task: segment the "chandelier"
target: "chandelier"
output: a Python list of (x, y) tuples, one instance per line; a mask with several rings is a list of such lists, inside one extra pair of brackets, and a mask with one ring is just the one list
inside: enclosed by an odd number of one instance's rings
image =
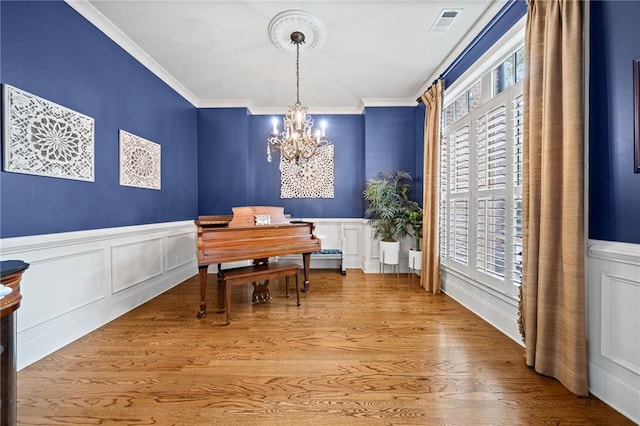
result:
[(279, 133), (276, 119), (273, 123), (273, 131), (267, 142), (267, 161), (272, 162), (272, 149), (280, 150), (281, 159), (298, 164), (307, 161), (317, 154), (319, 148), (330, 143), (327, 139), (325, 133), (326, 127), (325, 123), (321, 123), (321, 130), (313, 129), (314, 121), (311, 115), (307, 114), (308, 108), (300, 103), (299, 88), (300, 77), (299, 72), (299, 59), (300, 45), (305, 43), (305, 35), (299, 31), (295, 31), (290, 34), (291, 41), (296, 47), (296, 101), (284, 117), (283, 131)]

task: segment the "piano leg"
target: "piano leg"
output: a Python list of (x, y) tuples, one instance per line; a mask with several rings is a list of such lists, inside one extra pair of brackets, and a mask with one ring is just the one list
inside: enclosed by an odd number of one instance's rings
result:
[(309, 281), (310, 261), (311, 253), (304, 253), (302, 254), (303, 258), (303, 267), (304, 279), (302, 292), (308, 292), (309, 290)]
[(206, 290), (208, 274), (208, 265), (199, 265), (199, 274), (200, 296), (200, 309), (197, 314), (197, 318), (202, 318), (206, 316), (207, 303), (206, 300)]

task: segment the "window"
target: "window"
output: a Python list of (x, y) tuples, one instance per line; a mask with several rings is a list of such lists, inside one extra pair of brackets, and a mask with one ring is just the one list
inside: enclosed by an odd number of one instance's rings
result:
[(482, 101), (482, 86), (480, 81), (479, 81), (462, 94), (452, 103), (445, 109), (443, 114), (445, 127), (460, 119), (481, 105)]
[(524, 75), (524, 47), (521, 47), (508, 57), (493, 70), (492, 75), (492, 84), (494, 96), (500, 93), (515, 83), (521, 81)]
[(460, 272), (474, 281), (513, 298), (517, 297), (522, 273), (522, 210), (523, 114), (522, 79), (524, 72), (524, 48), (516, 43), (515, 48), (489, 66), (479, 80), (475, 77), (469, 85), (454, 88), (449, 104), (449, 93), (445, 93), (445, 103), (440, 155), (440, 255), (443, 268)]

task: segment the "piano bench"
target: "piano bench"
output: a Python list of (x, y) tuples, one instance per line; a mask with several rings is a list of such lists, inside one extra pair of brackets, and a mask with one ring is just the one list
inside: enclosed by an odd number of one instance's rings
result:
[(295, 276), (296, 299), (298, 307), (300, 303), (298, 277), (300, 267), (297, 263), (280, 261), (270, 263), (227, 269), (220, 272), (222, 280), (224, 284), (224, 292), (226, 319), (226, 325), (230, 325), (231, 291), (231, 286), (249, 283), (254, 283), (258, 281), (274, 279), (285, 277), (285, 295), (289, 298), (289, 276)]

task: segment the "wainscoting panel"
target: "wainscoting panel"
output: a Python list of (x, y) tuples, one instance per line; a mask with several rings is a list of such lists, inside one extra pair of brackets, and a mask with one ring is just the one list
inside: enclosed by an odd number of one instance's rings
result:
[(191, 229), (186, 232), (182, 232), (166, 235), (166, 259), (167, 263), (165, 269), (167, 271), (193, 262), (195, 254), (194, 252), (195, 248), (194, 241), (195, 225), (193, 225), (193, 229)]
[(629, 329), (632, 323), (640, 328), (640, 281), (603, 272), (602, 276), (601, 323), (601, 352), (602, 356), (619, 365), (630, 370), (637, 375), (640, 375), (640, 329), (636, 328), (637, 333), (633, 333), (629, 335), (615, 332), (609, 333), (603, 331), (613, 330), (611, 331)]
[(344, 223), (345, 251), (345, 268), (360, 268), (360, 260), (361, 252), (360, 250), (361, 246), (360, 241), (362, 237), (363, 229), (364, 225), (361, 220)]
[(115, 245), (111, 246), (112, 254), (112, 284), (113, 294), (144, 281), (163, 274), (164, 261), (162, 241), (162, 237), (159, 236), (154, 238)]
[(11, 238), (0, 240), (0, 259), (20, 259), (30, 264), (30, 268), (24, 273), (21, 285), (22, 301), (17, 313), (17, 366), (20, 370), (180, 283), (197, 273), (195, 229), (192, 221), (177, 222)]
[[(104, 253), (102, 249), (90, 250), (57, 257), (53, 252), (51, 257), (36, 261), (44, 253), (35, 253), (29, 260), (30, 265), (28, 272), (24, 274), (21, 284), (21, 293), (23, 297), (23, 302), (18, 313), (21, 328), (26, 329), (39, 325), (51, 319), (83, 307), (104, 298), (103, 273), (103, 265)], [(75, 290), (71, 292), (63, 290), (67, 286)], [(58, 277), (62, 278), (66, 283), (61, 283)]]
[(640, 345), (640, 334), (639, 330), (640, 318), (640, 245), (594, 240), (589, 240), (587, 263), (587, 283), (589, 374), (590, 391), (595, 395), (640, 425)]

